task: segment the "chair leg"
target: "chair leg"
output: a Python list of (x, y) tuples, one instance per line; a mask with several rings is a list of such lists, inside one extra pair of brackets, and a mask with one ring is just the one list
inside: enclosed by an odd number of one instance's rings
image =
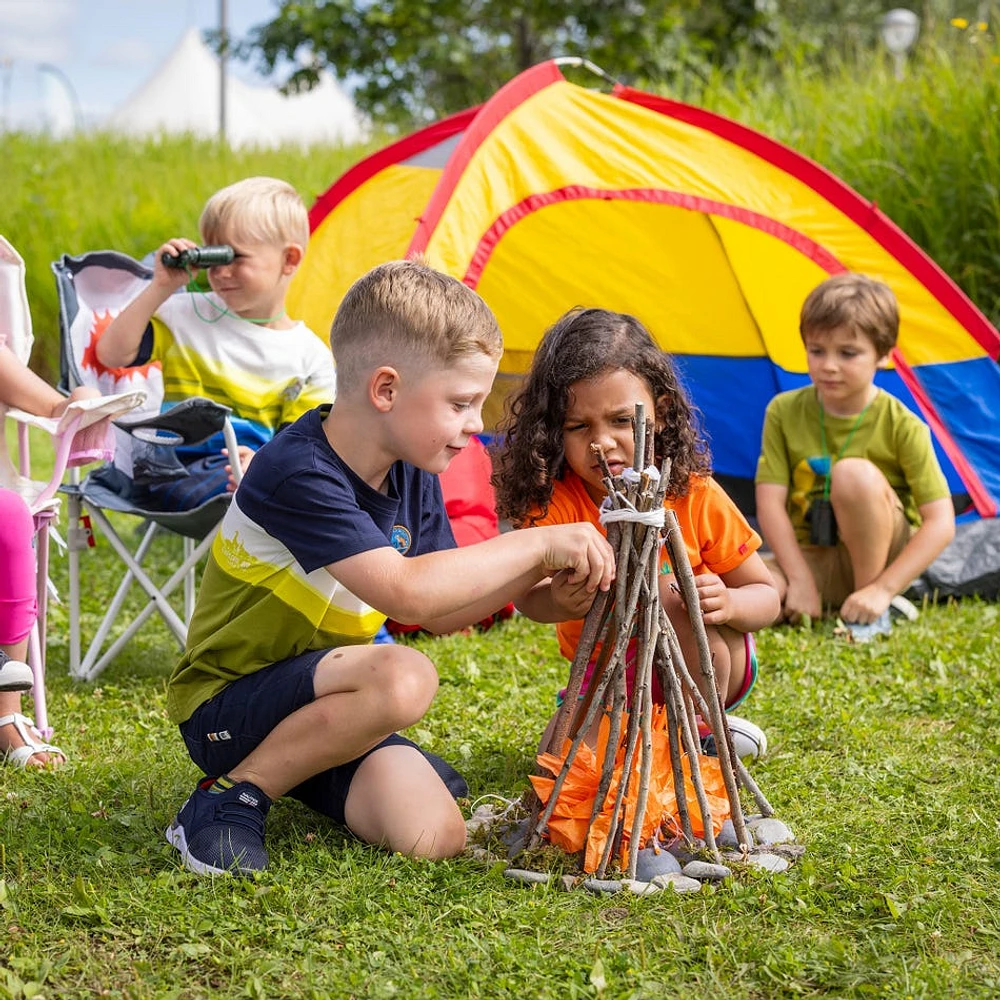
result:
[(44, 626), (40, 617), (33, 626), (29, 635), (28, 648), (28, 661), (32, 669), (34, 677), (32, 691), (34, 720), (37, 729), (45, 740), (51, 739), (54, 730), (48, 724), (43, 655), (41, 651), (41, 637), (44, 633)]
[[(141, 563), (159, 529), (155, 523), (150, 523), (134, 555), (130, 553), (122, 546), (124, 551), (123, 560), (129, 568), (124, 575), (103, 619), (88, 648), (86, 656), (74, 674), (78, 679), (89, 680), (95, 675), (94, 665), (103, 647), (105, 641), (124, 603), (135, 577), (132, 566)], [(90, 513), (99, 523), (110, 544), (112, 538), (117, 538), (106, 519), (96, 510)], [(101, 663), (105, 664), (106, 660), (102, 658)]]
[[(159, 606), (159, 602), (150, 594), (151, 599), (102, 657), (87, 670), (83, 679), (92, 680), (115, 658), (138, 630)], [(198, 562), (211, 546), (215, 534), (213, 530), (209, 535), (200, 541), (190, 554), (158, 591), (158, 596), (166, 598), (173, 592), (181, 581), (186, 579), (196, 568)], [(186, 627), (179, 633), (168, 621), (167, 623), (174, 630), (179, 646), (183, 649), (187, 632)]]
[(70, 632), (69, 641), (69, 668), (71, 677), (81, 677), (80, 594), (79, 574), (80, 570), (80, 543), (78, 535), (78, 526), (81, 513), (81, 500), (78, 494), (70, 493), (68, 501), (68, 551)]
[(32, 669), (34, 678), (32, 692), (36, 726), (46, 740), (51, 738), (53, 730), (48, 725), (45, 683), (46, 629), (48, 594), (48, 560), (49, 550), (48, 527), (52, 515), (45, 513), (36, 521), (37, 527), (35, 538), (37, 615), (29, 637), (28, 662)]
[[(190, 623), (194, 611), (195, 595), (195, 566), (192, 565), (190, 571), (184, 576), (184, 620), (186, 624)], [(184, 565), (187, 565), (194, 550), (194, 540), (188, 537), (183, 538)]]

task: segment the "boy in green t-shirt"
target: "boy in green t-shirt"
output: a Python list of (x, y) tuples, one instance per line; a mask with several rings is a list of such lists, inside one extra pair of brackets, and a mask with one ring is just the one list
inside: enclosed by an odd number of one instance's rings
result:
[(834, 608), (859, 638), (888, 628), (890, 603), (936, 558), (954, 536), (954, 513), (947, 484), (932, 448), (929, 428), (897, 399), (874, 385), (875, 371), (885, 363), (898, 335), (898, 306), (892, 291), (884, 284), (860, 274), (846, 273), (827, 279), (810, 293), (801, 310), (800, 327), (812, 385), (777, 395), (767, 408), (756, 478), (756, 506), (762, 533), (774, 556), (767, 560), (780, 595), (786, 621)]

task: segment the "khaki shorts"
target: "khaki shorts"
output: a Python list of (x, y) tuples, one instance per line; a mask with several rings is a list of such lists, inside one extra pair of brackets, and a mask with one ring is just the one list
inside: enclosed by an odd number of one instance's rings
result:
[[(849, 553), (843, 542), (839, 541), (835, 546), (801, 545), (800, 550), (812, 574), (823, 603), (824, 610), (838, 610), (849, 595), (854, 592), (853, 570)], [(893, 532), (886, 562), (886, 566), (897, 558), (915, 530), (906, 517), (901, 501), (893, 491)], [(785, 577), (772, 554), (765, 554), (763, 558), (772, 574)]]

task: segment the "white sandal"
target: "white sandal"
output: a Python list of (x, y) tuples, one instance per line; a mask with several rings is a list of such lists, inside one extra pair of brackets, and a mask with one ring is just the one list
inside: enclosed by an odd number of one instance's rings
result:
[(13, 725), (25, 745), (18, 747), (11, 747), (4, 751), (4, 760), (22, 769), (27, 769), (28, 761), (35, 755), (40, 753), (57, 754), (65, 759), (65, 753), (58, 747), (45, 742), (35, 727), (33, 720), (19, 713), (14, 713), (0, 717), (0, 728), (6, 725)]

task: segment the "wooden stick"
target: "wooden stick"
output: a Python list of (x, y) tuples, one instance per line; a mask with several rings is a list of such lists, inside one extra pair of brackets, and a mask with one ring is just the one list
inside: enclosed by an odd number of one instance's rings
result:
[[(699, 663), (707, 690), (715, 691), (717, 686), (713, 663), (693, 572), (675, 513), (667, 510), (667, 543), (673, 570), (679, 584), (697, 644)], [(716, 736), (716, 746), (720, 768), (732, 811), (735, 831), (741, 843), (746, 832), (742, 822), (742, 812), (728, 740), (723, 735), (727, 724), (717, 698), (707, 699), (710, 716), (709, 720), (713, 732)]]
[[(579, 748), (594, 722), (603, 692), (614, 673), (614, 669), (597, 684), (600, 689), (597, 697), (591, 706), (577, 735), (573, 740), (564, 762), (556, 779), (548, 801), (534, 829), (528, 848), (536, 847), (553, 812), (559, 795)], [(613, 657), (613, 664), (616, 665), (619, 658), (617, 648)]]
[(663, 648), (658, 641), (654, 661), (654, 665), (661, 684), (667, 716), (667, 730), (671, 768), (675, 790), (679, 790), (676, 799), (678, 818), (682, 834), (689, 845), (694, 840), (686, 796), (684, 792), (684, 781), (681, 757), (679, 730), (680, 722), (668, 675), (673, 669), (671, 664), (664, 662)]
[[(642, 739), (642, 752), (640, 758), (640, 782), (630, 838), (628, 872), (630, 878), (635, 879), (638, 854), (647, 804), (652, 766), (652, 665), (654, 650), (653, 636), (655, 623), (655, 613), (660, 607), (652, 593), (647, 593), (642, 609), (643, 615), (642, 635), (645, 641), (641, 644), (641, 664), (637, 661), (637, 681), (641, 673), (642, 709), (640, 724)], [(651, 575), (648, 589), (655, 592), (658, 567), (655, 559), (645, 561), (646, 572)]]
[(560, 752), (567, 733), (569, 725), (595, 645), (610, 609), (608, 605), (611, 595), (611, 591), (598, 591), (594, 601), (585, 619), (580, 641), (577, 647), (572, 663), (570, 676), (563, 702), (559, 710), (554, 728), (546, 748), (548, 752)]
[(627, 702), (625, 669), (620, 669), (615, 673), (612, 707), (609, 719), (609, 734), (602, 763), (601, 776), (588, 824), (588, 832), (602, 811), (614, 774), (618, 745), (620, 740), (622, 716)]

